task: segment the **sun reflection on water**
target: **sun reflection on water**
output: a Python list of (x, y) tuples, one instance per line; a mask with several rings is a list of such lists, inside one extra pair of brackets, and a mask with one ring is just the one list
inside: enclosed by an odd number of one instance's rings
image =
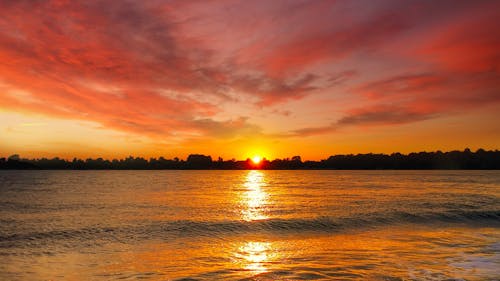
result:
[[(248, 221), (263, 220), (268, 219), (268, 207), (270, 203), (269, 195), (266, 191), (267, 184), (264, 172), (256, 170), (252, 170), (245, 175), (242, 191), (239, 197), (239, 203), (242, 220)], [(276, 258), (276, 254), (271, 243), (262, 241), (251, 241), (242, 241), (237, 244), (233, 254), (236, 259), (234, 262), (239, 265), (238, 267), (253, 275), (268, 272), (268, 266), (270, 262)]]
[(265, 209), (268, 202), (268, 195), (263, 189), (266, 185), (264, 175), (261, 171), (253, 170), (248, 172), (246, 176), (244, 185), (245, 190), (241, 198), (242, 208), (241, 212), (243, 220), (248, 221), (267, 219), (268, 217), (265, 213)]
[(271, 244), (268, 242), (253, 242), (247, 242), (240, 246), (236, 255), (243, 268), (254, 273), (261, 273), (269, 271), (265, 265), (269, 261), (270, 257)]

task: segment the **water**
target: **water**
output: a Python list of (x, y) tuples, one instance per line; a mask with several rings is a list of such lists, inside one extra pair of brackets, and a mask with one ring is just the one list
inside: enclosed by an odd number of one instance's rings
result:
[(172, 280), (500, 280), (500, 171), (0, 171), (0, 280), (95, 280), (126, 279)]

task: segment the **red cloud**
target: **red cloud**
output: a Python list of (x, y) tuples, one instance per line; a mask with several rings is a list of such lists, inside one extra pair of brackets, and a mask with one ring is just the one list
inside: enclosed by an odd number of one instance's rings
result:
[(304, 37), (292, 38), (290, 41), (276, 47), (263, 58), (264, 70), (272, 75), (280, 75), (285, 72), (289, 71), (300, 70), (313, 64), (324, 62), (328, 62), (334, 59), (339, 59), (358, 51), (373, 48), (408, 27), (402, 15), (392, 14), (382, 14), (366, 22), (357, 23), (339, 30), (335, 28), (318, 33), (311, 30), (311, 34), (302, 34)]
[(433, 62), (443, 70), (453, 72), (496, 72), (498, 75), (500, 71), (500, 30), (498, 27), (498, 19), (500, 15), (500, 6), (498, 2), (490, 2), (486, 1), (480, 3), (475, 7), (465, 10), (450, 21), (446, 22), (432, 30), (429, 33), (416, 49), (416, 55), (422, 59)]
[(393, 99), (398, 98), (404, 98), (415, 95), (422, 95), (432, 91), (442, 89), (444, 83), (446, 83), (446, 78), (431, 74), (415, 74), (413, 75), (402, 75), (367, 83), (359, 86), (354, 89), (355, 92), (374, 100), (388, 98)]
[[(261, 107), (275, 106), (316, 93), (337, 95), (339, 85), (352, 89), (353, 101), (345, 110), (346, 116), (333, 125), (294, 131), (306, 135), (331, 132), (339, 125), (368, 123), (387, 124), (415, 121), (482, 106), (499, 100), (499, 67), (500, 34), (496, 22), (499, 16), (498, 2), (423, 2), (419, 1), (355, 2), (315, 1), (257, 2), (164, 2), (64, 1), (14, 2), (0, 2), (0, 81), (4, 89), (0, 94), (0, 108), (35, 112), (62, 117), (92, 120), (111, 128), (156, 136), (178, 133), (224, 136), (260, 132), (260, 128), (237, 116), (228, 117), (229, 121), (214, 121), (214, 116), (222, 111), (221, 102), (253, 103)], [(382, 70), (368, 73), (364, 57), (371, 59)], [(389, 71), (391, 64), (385, 58), (392, 58), (400, 72)], [(394, 45), (406, 47), (401, 50), (390, 49)], [(354, 82), (370, 80), (362, 85)], [(238, 99), (231, 98), (236, 92)]]

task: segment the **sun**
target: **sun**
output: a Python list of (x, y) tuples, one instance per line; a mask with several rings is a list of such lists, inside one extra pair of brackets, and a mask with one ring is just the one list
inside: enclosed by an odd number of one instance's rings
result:
[(256, 155), (257, 156), (252, 157), (252, 160), (254, 164), (259, 164), (261, 162), (262, 158), (260, 156)]

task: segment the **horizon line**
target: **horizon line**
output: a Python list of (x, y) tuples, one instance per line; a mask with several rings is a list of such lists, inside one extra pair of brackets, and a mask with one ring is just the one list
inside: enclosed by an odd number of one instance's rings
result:
[[(211, 154), (195, 153), (190, 153), (185, 159), (178, 157), (167, 158), (163, 156), (151, 157), (138, 156), (130, 155), (122, 157), (118, 157), (106, 158), (101, 156), (95, 157), (86, 157), (82, 158), (74, 156), (65, 158), (57, 156), (49, 157), (44, 156), (40, 157), (24, 158), (19, 153), (15, 153), (8, 156), (0, 156), (0, 159), (9, 160), (7, 159), (16, 158), (22, 160), (27, 160), (56, 159), (68, 161), (77, 160), (85, 160), (89, 159), (94, 160), (101, 159), (106, 161), (120, 160), (133, 158), (134, 159), (160, 159), (178, 161), (188, 161), (189, 156), (201, 156), (210, 157), (214, 163), (221, 160), (223, 161), (233, 161), (240, 162), (251, 161), (252, 157), (247, 157), (246, 159), (226, 158), (225, 159), (219, 156), (213, 158)], [(384, 156), (398, 155), (407, 156), (412, 154), (427, 153), (439, 153), (464, 152), (476, 153), (480, 152), (498, 152), (500, 148), (488, 149), (479, 148), (474, 151), (467, 147), (462, 150), (457, 149), (444, 151), (437, 149), (439, 150), (425, 151), (427, 150), (403, 153), (399, 152), (383, 153), (370, 152), (364, 153), (348, 153), (332, 154), (321, 159), (315, 160), (302, 159), (302, 155), (298, 154), (289, 157), (269, 159), (265, 156), (261, 156), (263, 161), (286, 160), (290, 160), (295, 157), (299, 157), (303, 161), (319, 161), (326, 160), (330, 157), (339, 156), (373, 155), (386, 155)]]

